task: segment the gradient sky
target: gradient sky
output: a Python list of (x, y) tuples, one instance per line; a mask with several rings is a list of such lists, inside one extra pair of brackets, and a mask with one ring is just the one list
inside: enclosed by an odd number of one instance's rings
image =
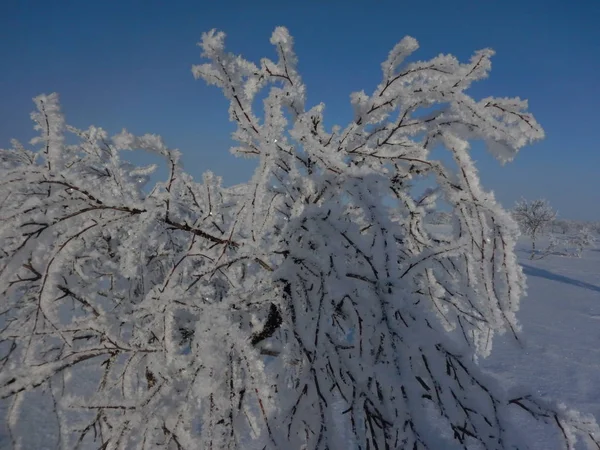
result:
[(169, 145), (183, 150), (185, 168), (198, 178), (207, 168), (224, 177), (225, 184), (239, 183), (249, 178), (254, 163), (229, 155), (233, 125), (228, 122), (227, 103), (218, 89), (193, 79), (190, 65), (202, 62), (197, 44), (202, 32), (215, 28), (226, 31), (229, 50), (256, 61), (265, 56), (276, 58), (268, 41), (274, 26), (286, 25), (295, 39), (300, 71), (307, 85), (309, 106), (322, 101), (326, 104), (326, 125), (345, 125), (352, 116), (349, 101), (350, 92), (363, 89), (370, 93), (381, 79), (380, 65), (393, 45), (407, 34), (417, 38), (421, 46), (414, 59), (428, 59), (440, 53), (452, 53), (465, 62), (477, 48), (492, 47), (496, 52), (490, 78), (474, 85), (469, 92), (477, 99), (489, 95), (529, 98), (531, 111), (546, 130), (547, 139), (521, 151), (514, 162), (502, 167), (480, 148), (473, 149), (485, 188), (492, 189), (503, 206), (512, 207), (516, 199), (546, 197), (564, 218), (600, 221), (600, 25), (600, 0), (402, 1), (398, 0), (210, 1), (57, 0), (53, 1), (0, 0), (0, 147), (8, 147), (11, 137), (26, 141), (35, 135), (28, 115), (34, 107), (31, 98), (41, 93), (59, 92), (68, 123), (83, 128), (93, 124), (116, 134), (123, 126), (135, 134), (160, 133)]

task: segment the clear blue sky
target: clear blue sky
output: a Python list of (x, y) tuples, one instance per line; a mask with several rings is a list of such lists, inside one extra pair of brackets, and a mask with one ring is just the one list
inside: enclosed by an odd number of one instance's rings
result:
[(262, 56), (276, 57), (268, 41), (274, 26), (285, 25), (294, 37), (310, 104), (326, 102), (327, 123), (344, 125), (351, 117), (349, 93), (356, 90), (372, 91), (380, 79), (380, 65), (393, 45), (405, 35), (413, 35), (422, 45), (416, 57), (423, 60), (441, 53), (451, 53), (465, 61), (477, 48), (490, 47), (497, 50), (490, 78), (472, 87), (472, 96), (518, 96), (530, 99), (530, 108), (547, 132), (546, 140), (523, 150), (514, 162), (502, 168), (483, 151), (475, 150), (484, 185), (508, 208), (520, 197), (546, 197), (566, 219), (600, 220), (600, 0), (404, 1), (397, 0), (209, 1), (58, 0), (54, 1), (1, 0), (0, 7), (0, 147), (7, 147), (12, 136), (25, 141), (34, 136), (28, 114), (33, 109), (32, 96), (58, 91), (68, 122), (81, 128), (93, 124), (114, 133), (124, 127), (135, 133), (153, 132), (163, 135), (169, 145), (183, 150), (185, 167), (197, 178), (207, 168), (224, 177), (226, 184), (240, 183), (251, 174), (252, 162), (234, 159), (228, 152), (233, 127), (228, 121), (227, 104), (218, 90), (192, 78), (190, 65), (200, 63), (200, 50), (196, 45), (202, 32), (215, 28), (226, 31), (230, 50), (257, 61)]

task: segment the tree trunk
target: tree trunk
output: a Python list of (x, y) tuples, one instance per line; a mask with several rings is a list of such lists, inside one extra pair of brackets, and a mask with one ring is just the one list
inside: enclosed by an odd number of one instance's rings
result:
[(533, 260), (535, 255), (536, 249), (535, 244), (535, 240), (533, 237), (532, 242), (532, 249), (530, 257), (530, 260)]

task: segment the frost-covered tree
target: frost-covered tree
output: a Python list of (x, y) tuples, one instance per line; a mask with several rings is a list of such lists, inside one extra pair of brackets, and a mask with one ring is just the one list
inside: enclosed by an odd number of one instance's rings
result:
[(519, 225), (521, 231), (531, 239), (532, 247), (531, 259), (535, 256), (536, 248), (536, 239), (547, 232), (556, 218), (557, 214), (547, 201), (543, 199), (534, 200), (530, 202), (524, 199), (517, 202), (513, 210), (513, 216)]
[(444, 211), (434, 211), (429, 214), (427, 214), (426, 218), (426, 222), (435, 225), (447, 225), (451, 224), (452, 220), (452, 214)]
[[(324, 129), (322, 103), (308, 109), (290, 35), (279, 27), (270, 38), (279, 58), (253, 63), (224, 51), (224, 33), (204, 33), (201, 44), (206, 63), (192, 68), (195, 76), (220, 87), (230, 103), (230, 119), (236, 123), (234, 154), (257, 158), (257, 169), (249, 182), (228, 189), (209, 171), (199, 183), (182, 169), (179, 152), (166, 146), (157, 135), (135, 136), (125, 131), (112, 137), (99, 128), (78, 129), (65, 125), (56, 94), (37, 97), (35, 152), (16, 142), (0, 156), (0, 398), (5, 400), (8, 438), (14, 448), (27, 448), (34, 433), (25, 420), (32, 402), (53, 412), (43, 417), (43, 443), (64, 448), (273, 449), (503, 449), (526, 448), (527, 433), (519, 428), (525, 414), (554, 427), (565, 448), (573, 449), (577, 437), (598, 446), (596, 421), (523, 391), (508, 392), (477, 366), (478, 358), (489, 355), (495, 333), (519, 334), (516, 313), (525, 284), (513, 250), (518, 230), (511, 218), (480, 185), (469, 151), (468, 139), (483, 139), (499, 161), (510, 161), (522, 146), (544, 136), (522, 99), (488, 97), (477, 101), (465, 94), (471, 83), (487, 76), (493, 51), (479, 50), (467, 64), (443, 54), (428, 61), (404, 62), (418, 48), (415, 39), (404, 38), (381, 64), (383, 79), (371, 94), (353, 93), (354, 118), (345, 128)], [(170, 171), (167, 179), (145, 189), (155, 166), (139, 167), (126, 163), (126, 151), (139, 149), (162, 156)], [(424, 226), (425, 212), (433, 209), (437, 197), (452, 207), (453, 220), (447, 235), (432, 235)], [(411, 197), (411, 181), (433, 176), (438, 187), (417, 199)], [(453, 156), (457, 170), (429, 157), (430, 149), (442, 145)], [(264, 90), (264, 114), (255, 111), (257, 95)], [(79, 140), (67, 145), (66, 132)]]
[(574, 231), (568, 235), (554, 235), (550, 237), (550, 241), (549, 254), (550, 252), (565, 256), (569, 256), (582, 257), (583, 251), (593, 246), (596, 241), (593, 231), (586, 227), (582, 228)]
[(571, 230), (575, 229), (575, 223), (571, 220), (559, 219), (555, 219), (550, 226), (551, 232), (565, 235)]

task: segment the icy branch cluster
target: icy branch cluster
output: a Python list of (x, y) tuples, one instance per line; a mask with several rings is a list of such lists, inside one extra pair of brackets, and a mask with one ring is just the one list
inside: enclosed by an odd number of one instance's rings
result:
[[(480, 50), (465, 64), (446, 54), (427, 61), (404, 62), (417, 48), (417, 41), (407, 37), (394, 47), (382, 67), (382, 80), (372, 93), (352, 93), (354, 119), (344, 128), (324, 129), (322, 104), (308, 108), (290, 34), (278, 27), (270, 38), (278, 57), (255, 64), (225, 51), (223, 32), (204, 33), (201, 44), (206, 63), (192, 68), (195, 76), (221, 88), (230, 103), (229, 116), (237, 125), (235, 154), (257, 158), (257, 168), (249, 183), (227, 188), (209, 171), (197, 182), (181, 168), (180, 154), (154, 135), (135, 136), (125, 131), (112, 137), (98, 127), (81, 130), (65, 125), (56, 94), (37, 97), (35, 152), (16, 142), (0, 155), (0, 398), (9, 403), (6, 418), (13, 447), (23, 447), (26, 432), (18, 425), (32, 395), (47, 398), (53, 412), (46, 423), (55, 424), (57, 445), (64, 448), (143, 449), (384, 449), (498, 449), (527, 448), (515, 414), (524, 413), (557, 428), (565, 448), (573, 449), (577, 435), (595, 443), (599, 432), (594, 420), (525, 392), (507, 393), (477, 366), (477, 358), (489, 355), (495, 333), (519, 334), (516, 314), (525, 283), (513, 250), (518, 231), (512, 219), (481, 186), (469, 150), (469, 140), (480, 138), (502, 163), (511, 160), (523, 145), (543, 137), (543, 131), (518, 97), (473, 99), (464, 91), (489, 73), (492, 50)], [(144, 190), (156, 166), (138, 167), (126, 162), (126, 151), (141, 149), (161, 156), (170, 170), (168, 179)], [(447, 234), (434, 235), (423, 223), (440, 198), (452, 207), (452, 223)], [(411, 183), (432, 176), (438, 186), (417, 199), (411, 193)], [(429, 157), (435, 146), (447, 149), (458, 169)], [(264, 113), (255, 111), (257, 96), (264, 92)], [(67, 145), (66, 132), (79, 139)]]

